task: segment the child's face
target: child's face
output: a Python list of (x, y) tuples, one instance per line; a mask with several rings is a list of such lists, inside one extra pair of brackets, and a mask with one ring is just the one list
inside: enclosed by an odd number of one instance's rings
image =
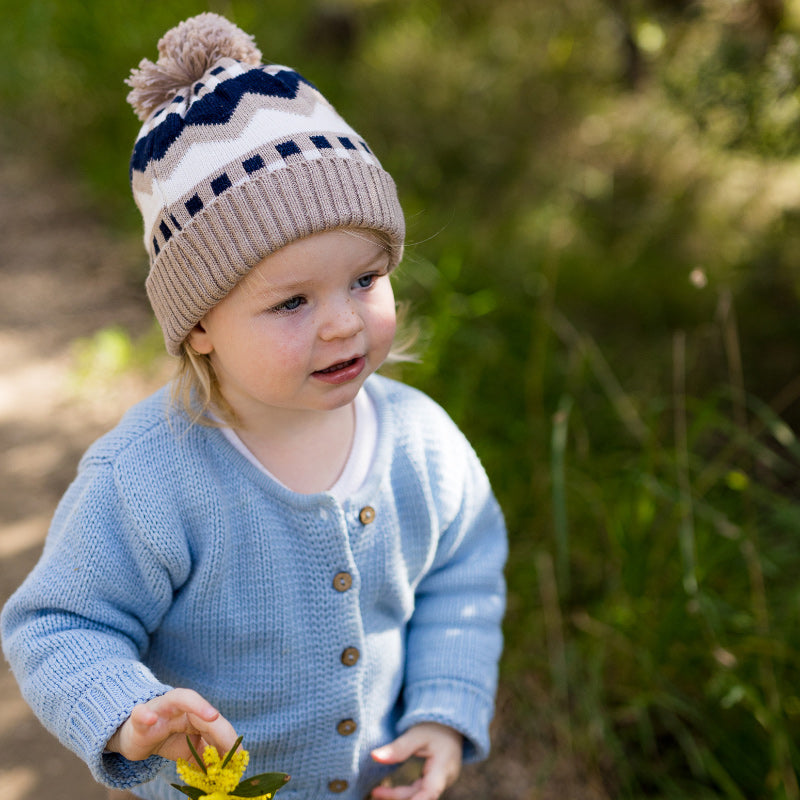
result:
[(333, 230), (295, 241), (261, 261), (194, 329), (187, 340), (197, 352), (209, 354), (224, 397), (245, 425), (274, 409), (325, 411), (341, 407), (352, 401), (365, 380), (387, 358), (395, 332), (395, 303), (388, 273), (389, 256), (385, 249), (365, 231)]

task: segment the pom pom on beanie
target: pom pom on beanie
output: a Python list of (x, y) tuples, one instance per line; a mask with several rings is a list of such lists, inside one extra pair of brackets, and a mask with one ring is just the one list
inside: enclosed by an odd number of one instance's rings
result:
[(189, 19), (167, 32), (158, 43), (159, 58), (156, 63), (144, 58), (125, 82), (132, 88), (127, 98), (140, 120), (145, 121), (152, 112), (181, 92), (186, 91), (222, 58), (229, 57), (250, 65), (259, 65), (262, 56), (252, 37), (220, 15), (208, 12)]
[(144, 241), (151, 260), (146, 289), (170, 353), (179, 355), (183, 341), (206, 313), (229, 293), (248, 271), (271, 253), (297, 239), (337, 227), (362, 228), (380, 231), (390, 247), (390, 267), (398, 263), (402, 254), (405, 225), (394, 182), (363, 139), (341, 117), (315, 87), (290, 67), (260, 63), (262, 57), (252, 38), (219, 14), (204, 13), (180, 23), (161, 38), (157, 63), (143, 60), (126, 81), (131, 88), (128, 100), (144, 123), (136, 140), (130, 166), (131, 188), (144, 220)]

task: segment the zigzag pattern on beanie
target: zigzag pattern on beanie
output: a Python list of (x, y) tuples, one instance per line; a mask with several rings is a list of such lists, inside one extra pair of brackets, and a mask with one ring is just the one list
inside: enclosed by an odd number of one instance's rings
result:
[[(131, 162), (131, 169), (142, 171), (150, 160), (162, 158), (186, 125), (219, 125), (229, 123), (238, 106), (238, 102), (247, 94), (258, 94), (273, 98), (296, 99), (301, 82), (314, 87), (300, 75), (287, 67), (273, 66), (245, 70), (237, 60), (224, 59), (210, 72), (208, 82), (195, 84), (190, 102), (182, 95), (178, 95), (167, 105), (156, 111), (142, 128), (136, 142)], [(236, 78), (225, 85), (225, 103), (213, 92), (223, 81)], [(296, 107), (291, 113), (300, 113)]]

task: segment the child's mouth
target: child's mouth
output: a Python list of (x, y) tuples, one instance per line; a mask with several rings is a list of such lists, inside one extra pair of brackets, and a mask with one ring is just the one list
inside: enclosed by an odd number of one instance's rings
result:
[(319, 380), (332, 384), (342, 384), (355, 379), (360, 375), (366, 365), (366, 359), (362, 356), (359, 356), (334, 364), (328, 367), (314, 372), (313, 376)]
[(341, 362), (324, 369), (316, 371), (315, 375), (316, 374), (331, 374), (337, 372), (350, 366), (354, 364), (358, 360), (357, 358), (353, 358), (346, 361)]

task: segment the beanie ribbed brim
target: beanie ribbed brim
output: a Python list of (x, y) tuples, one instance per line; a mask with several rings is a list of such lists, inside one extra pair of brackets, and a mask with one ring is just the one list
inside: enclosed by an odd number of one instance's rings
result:
[(269, 255), (292, 241), (333, 228), (366, 228), (383, 232), (391, 243), (390, 266), (395, 267), (402, 255), (404, 235), (403, 217), (392, 178), (380, 168), (357, 160), (320, 159), (295, 164), (289, 169), (272, 172), (232, 187), (201, 212), (164, 246), (152, 266), (146, 285), (148, 296), (163, 329), (167, 351), (177, 356), (187, 336), (208, 311), (225, 297), (248, 271)]

